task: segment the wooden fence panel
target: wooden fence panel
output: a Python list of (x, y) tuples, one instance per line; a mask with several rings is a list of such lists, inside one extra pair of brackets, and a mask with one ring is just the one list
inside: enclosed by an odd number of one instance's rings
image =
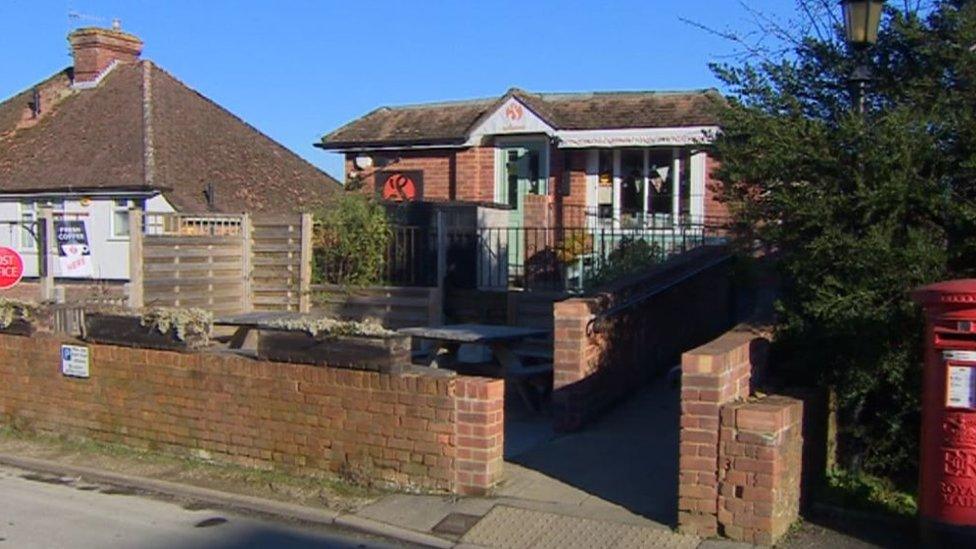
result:
[(306, 215), (283, 216), (255, 216), (252, 220), (251, 243), (252, 256), (250, 281), (253, 311), (307, 311), (307, 292), (308, 282), (304, 274), (310, 275), (311, 258), (309, 253), (311, 238), (310, 217)]
[(142, 298), (145, 306), (182, 307), (199, 307), (219, 315), (242, 313), (246, 307), (246, 269), (249, 244), (245, 239), (248, 216), (221, 216), (213, 219), (203, 216), (153, 214), (149, 219), (148, 234), (141, 236)]
[(366, 318), (376, 318), (386, 327), (392, 329), (414, 326), (438, 325), (440, 318), (439, 306), (441, 301), (438, 288), (416, 287), (371, 287), (360, 289), (349, 289), (328, 285), (314, 285), (311, 290), (311, 312), (326, 314), (338, 318), (353, 320), (362, 320)]

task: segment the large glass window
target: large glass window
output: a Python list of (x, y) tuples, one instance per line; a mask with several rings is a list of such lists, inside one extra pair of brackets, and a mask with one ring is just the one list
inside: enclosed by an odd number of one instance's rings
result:
[(691, 181), (690, 158), (688, 151), (682, 151), (680, 157), (680, 171), (679, 194), (679, 210), (681, 217), (685, 219), (690, 215)]
[(608, 149), (601, 149), (599, 151), (597, 200), (598, 212), (598, 217), (610, 220), (613, 216), (613, 151)]
[(621, 152), (621, 212), (626, 217), (633, 217), (642, 212), (641, 200), (643, 181), (643, 151), (630, 149)]
[(649, 154), (649, 186), (647, 195), (649, 212), (656, 215), (672, 214), (673, 205), (673, 188), (671, 178), (673, 157), (670, 149), (658, 150), (652, 149)]

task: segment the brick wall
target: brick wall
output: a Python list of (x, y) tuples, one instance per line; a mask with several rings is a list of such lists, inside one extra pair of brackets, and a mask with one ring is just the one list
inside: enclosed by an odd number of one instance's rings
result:
[(494, 147), (487, 147), (477, 147), (461, 150), (456, 153), (457, 165), (456, 183), (457, 193), (457, 200), (481, 202), (495, 202), (494, 189), (494, 173), (495, 151)]
[(717, 507), (718, 503), (718, 453), (720, 438), (720, 409), (726, 404), (749, 396), (751, 370), (759, 344), (756, 337), (751, 333), (734, 331), (682, 355), (682, 363), (679, 479), (679, 527), (686, 532), (708, 537), (718, 535)]
[[(372, 168), (361, 173), (366, 174), (366, 189), (370, 192), (376, 192), (375, 173), (379, 171), (419, 170), (423, 171), (423, 200), (450, 200), (488, 202), (494, 202), (494, 148), (489, 146), (452, 150), (431, 149), (427, 150), (403, 150), (384, 153), (386, 157), (399, 159), (380, 169)], [(345, 168), (347, 177), (359, 173), (355, 168), (353, 162), (354, 154), (346, 154)]]
[(776, 542), (798, 518), (802, 467), (802, 402), (792, 398), (776, 396), (748, 400), (753, 373), (764, 365), (769, 341), (745, 327), (741, 327), (683, 355), (680, 430), (678, 523), (682, 532), (708, 537), (722, 535), (738, 541), (770, 545)]
[(47, 433), (75, 435), (152, 450), (198, 456), (262, 468), (280, 468), (296, 472), (330, 473), (397, 487), (475, 494), (486, 493), (502, 478), (503, 381), (426, 371), (393, 375), (361, 371), (257, 361), (233, 355), (212, 353), (179, 353), (90, 344), (91, 378), (77, 380), (60, 375), (60, 344), (68, 340), (46, 335), (27, 337), (0, 335), (0, 422)]
[[(732, 285), (727, 251), (721, 248), (703, 248), (689, 253), (642, 276), (622, 281), (593, 296), (570, 298), (554, 304), (554, 379), (553, 408), (557, 427), (563, 430), (573, 430), (655, 376), (665, 372), (679, 361), (681, 352), (711, 339), (730, 327), (733, 316)], [(599, 314), (638, 296), (655, 291), (659, 292), (635, 306), (610, 317), (601, 326), (592, 324)]]

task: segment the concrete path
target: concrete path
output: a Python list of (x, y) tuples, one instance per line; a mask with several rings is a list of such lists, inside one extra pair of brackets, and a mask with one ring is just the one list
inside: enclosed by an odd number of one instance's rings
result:
[[(642, 390), (578, 433), (539, 439), (534, 446), (517, 440), (516, 444), (525, 448), (520, 452), (506, 457), (506, 483), (497, 491), (500, 496), (523, 499), (558, 502), (582, 507), (609, 508), (668, 526), (676, 524), (678, 456), (679, 390), (662, 377)], [(517, 438), (521, 427), (517, 423), (509, 428)]]
[(558, 435), (551, 430), (550, 419), (507, 409), (505, 481), (491, 498), (458, 498), (443, 496), (391, 495), (357, 512), (359, 516), (420, 532), (432, 533), (465, 544), (494, 547), (696, 547), (701, 540), (672, 532), (677, 504), (678, 390), (663, 379), (647, 387), (579, 433)]

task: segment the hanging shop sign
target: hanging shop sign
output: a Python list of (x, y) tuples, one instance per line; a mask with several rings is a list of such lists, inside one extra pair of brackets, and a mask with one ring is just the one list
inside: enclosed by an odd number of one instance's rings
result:
[(423, 195), (423, 170), (414, 170), (412, 171), (400, 171), (392, 172), (386, 171), (378, 172), (376, 176), (376, 184), (377, 190), (384, 200), (400, 202), (421, 200)]
[(87, 233), (85, 220), (55, 220), (54, 225), (58, 250), (58, 258), (60, 270), (59, 276), (73, 278), (91, 277), (93, 273), (90, 248)]

